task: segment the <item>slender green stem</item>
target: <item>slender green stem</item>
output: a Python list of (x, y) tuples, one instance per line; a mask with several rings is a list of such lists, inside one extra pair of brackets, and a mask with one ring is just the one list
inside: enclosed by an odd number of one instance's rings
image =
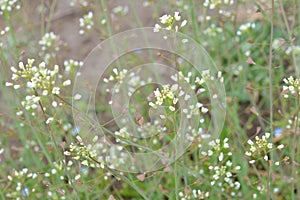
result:
[(194, 34), (194, 38), (197, 42), (201, 42), (200, 41), (198, 38), (199, 28), (197, 23), (197, 19), (195, 15), (194, 7), (193, 2), (195, 1), (191, 0), (189, 1), (190, 9), (191, 17), (193, 28)]
[[(283, 18), (284, 22), (288, 35), (290, 42), (293, 40), (293, 36), (291, 30), (290, 26), (289, 28), (289, 23), (287, 19), (286, 13), (284, 8), (283, 5), (282, 1), (279, 1), (280, 8)], [(297, 77), (299, 77), (300, 75), (300, 71), (299, 66), (297, 66), (296, 58), (295, 53), (295, 51), (292, 51), (292, 64), (295, 69)]]
[(42, 10), (41, 13), (41, 35), (44, 35), (45, 33), (45, 7), (44, 3), (45, 5), (45, 0), (42, 0), (41, 5)]
[[(299, 193), (300, 192), (296, 190), (297, 192), (295, 197), (295, 184), (299, 185), (298, 182), (298, 174), (296, 168), (295, 170), (296, 156), (298, 154), (297, 151), (299, 152), (299, 138), (300, 138), (298, 135), (299, 135), (298, 131), (299, 121), (299, 103), (300, 98), (299, 91), (297, 91), (296, 108), (296, 115), (294, 119), (296, 120), (295, 123), (295, 128), (293, 136), (293, 143), (291, 151), (292, 167), (292, 180), (293, 178), (291, 193), (292, 191), (292, 200), (297, 199), (297, 193)], [(297, 147), (298, 145), (298, 149)], [(296, 150), (297, 148), (298, 150)]]
[[(274, 32), (274, 0), (272, 0), (271, 22), (270, 38), (269, 49), (269, 64), (268, 68), (269, 74), (269, 95), (270, 113), (270, 125), (271, 141), (273, 141), (273, 82), (272, 84), (273, 79), (272, 75), (273, 69), (272, 71), (273, 51), (272, 47)], [(267, 199), (271, 199), (271, 190), (270, 186), (272, 181), (272, 167), (271, 162), (269, 162), (268, 166), (268, 173), (267, 190)], [(271, 153), (270, 158), (271, 156), (271, 160), (273, 160), (273, 153)]]
[[(52, 20), (56, 6), (57, 0), (53, 0), (50, 8), (50, 12), (47, 20), (46, 28), (46, 32), (49, 32), (50, 30)], [(43, 21), (42, 23), (44, 23)]]

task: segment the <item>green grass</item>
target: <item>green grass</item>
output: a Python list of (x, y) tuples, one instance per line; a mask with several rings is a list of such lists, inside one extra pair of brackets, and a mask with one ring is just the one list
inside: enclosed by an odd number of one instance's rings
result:
[[(1, 95), (0, 108), (0, 124), (1, 128), (0, 143), (0, 199), (183, 199), (231, 199), (300, 199), (299, 171), (300, 153), (299, 120), (295, 120), (299, 114), (299, 83), (294, 84), (295, 95), (283, 90), (283, 85), (293, 85), (282, 80), (288, 77), (299, 78), (299, 19), (297, 6), (300, 2), (296, 0), (262, 2), (264, 1), (237, 1), (233, 5), (217, 4), (214, 9), (204, 6), (206, 1), (151, 1), (139, 2), (131, 0), (120, 3), (116, 1), (88, 1), (87, 5), (80, 4), (81, 1), (75, 1), (75, 7), (68, 6), (77, 22), (73, 24), (75, 31), (58, 30), (61, 24), (73, 23), (70, 17), (55, 19), (57, 12), (65, 12), (61, 1), (48, 1), (34, 2), (21, 0), (12, 6), (12, 11), (5, 10), (0, 17), (0, 31), (9, 26), (8, 31), (0, 35)], [(138, 49), (111, 61), (111, 65), (100, 78), (96, 90), (87, 82), (81, 83), (87, 95), (83, 95), (83, 101), (79, 101), (73, 109), (83, 111), (88, 108), (88, 95), (96, 93), (95, 109), (83, 115), (88, 120), (95, 113), (100, 124), (93, 125), (93, 129), (85, 129), (84, 125), (91, 128), (87, 121), (78, 128), (72, 114), (72, 90), (75, 79), (84, 80), (76, 77), (77, 71), (86, 72), (78, 66), (73, 66), (69, 72), (64, 64), (64, 60), (84, 58), (96, 45), (120, 32), (133, 28), (142, 28), (150, 25), (158, 24), (162, 27), (172, 26), (173, 31), (178, 24), (179, 31), (190, 37), (199, 45), (203, 46), (218, 69), (209, 73), (214, 79), (204, 79), (204, 84), (198, 84), (194, 81), (205, 75), (196, 68), (210, 66), (192, 66), (189, 60), (180, 60), (180, 56), (160, 49)], [(169, 80), (170, 87), (174, 82), (167, 75), (171, 74), (170, 70), (165, 71), (164, 75), (158, 70), (151, 73), (142, 70), (137, 74), (129, 74), (134, 67), (151, 63), (157, 63), (170, 66), (177, 71), (177, 77), (181, 73), (190, 85), (194, 85), (195, 99), (209, 109), (207, 113), (195, 108), (195, 104), (184, 105), (185, 94), (180, 98), (179, 90), (174, 89), (163, 97), (162, 107), (155, 109), (150, 106), (148, 102), (156, 103), (160, 99), (152, 93), (158, 88), (164, 94), (162, 80)], [(26, 88), (27, 79), (11, 80), (12, 71), (11, 66), (18, 68), (19, 61), (27, 64), (27, 58), (34, 58), (37, 67), (42, 61), (46, 61), (46, 68), (53, 70), (56, 63), (60, 68), (58, 74), (52, 75), (55, 82), (43, 87)], [(221, 70), (226, 93), (225, 122), (218, 138), (205, 139), (202, 133), (209, 134), (212, 111), (210, 85), (221, 81), (216, 72)], [(122, 111), (118, 117), (113, 115), (114, 104), (110, 105), (111, 93), (115, 86), (125, 93), (122, 97), (124, 104), (128, 101), (127, 89), (133, 88), (128, 115), (132, 123), (122, 123)], [(199, 118), (205, 121), (196, 125), (194, 130), (184, 130), (186, 137), (192, 136), (193, 140), (180, 157), (176, 158), (182, 147), (176, 143), (174, 151), (159, 149), (173, 143), (181, 123), (187, 122), (193, 124)], [(248, 140), (256, 141), (255, 136), (261, 137), (269, 132), (271, 136), (265, 141), (274, 144), (272, 150), (263, 145), (253, 152), (251, 158), (244, 154), (252, 150)], [(68, 37), (79, 36), (79, 28), (86, 30), (81, 39), (71, 41), (82, 46), (74, 56), (67, 43)], [(26, 96), (34, 94), (42, 98), (36, 104), (37, 108), (26, 110), (22, 104)], [(56, 36), (47, 50), (42, 50), (39, 42), (45, 34), (53, 31)], [(157, 131), (150, 138), (140, 139), (129, 134), (142, 127), (150, 132)], [(81, 26), (78, 19), (89, 12), (93, 12), (91, 29)], [(167, 13), (173, 16), (175, 11), (179, 11), (181, 18), (164, 25), (159, 18)], [(143, 171), (142, 166), (148, 167), (154, 164), (153, 156), (161, 159), (156, 162), (159, 168), (152, 171)], [(129, 158), (126, 153), (148, 153), (152, 154), (140, 160), (135, 157)], [(93, 150), (104, 157), (109, 155), (114, 160), (107, 162), (93, 155)], [(112, 40), (112, 55), (118, 48), (127, 49), (126, 45), (120, 47)], [(24, 85), (19, 89), (5, 86), (7, 82)], [(60, 87), (60, 93), (56, 95), (51, 93), (54, 86)], [(150, 129), (146, 129), (147, 122), (152, 123), (154, 118), (158, 120)], [(102, 133), (96, 142), (91, 141), (100, 129)], [(73, 82), (70, 86), (62, 86), (63, 82), (69, 79)], [(119, 76), (122, 69), (127, 69), (126, 78)], [(145, 86), (150, 76), (157, 82)], [(81, 144), (76, 137), (78, 131), (84, 142)], [(221, 146), (208, 144), (219, 139)], [(231, 186), (226, 181), (240, 184), (240, 187)], [(187, 115), (192, 113), (193, 108), (195, 113), (189, 122)], [(180, 28), (180, 23), (186, 19), (188, 24)], [(44, 88), (50, 92), (46, 97), (42, 95)], [(200, 190), (198, 197), (194, 197), (193, 190)], [(131, 162), (135, 163), (136, 169), (128, 168)], [(122, 6), (119, 13), (113, 11), (118, 6)], [(49, 124), (45, 123), (50, 117), (55, 119)], [(114, 149), (117, 145), (122, 146), (123, 151)], [(21, 110), (25, 113), (17, 117), (16, 113)], [(229, 146), (222, 146), (227, 137)], [(284, 148), (280, 150), (275, 148), (284, 143)], [(145, 30), (141, 38), (147, 39), (147, 34)], [(204, 65), (210, 62), (202, 59), (200, 63)], [(180, 78), (179, 84), (188, 83)], [(166, 42), (171, 42), (173, 37), (169, 36)], [(227, 11), (231, 13), (229, 17), (224, 16)], [(182, 42), (182, 51), (187, 50)], [(90, 71), (91, 79), (96, 74)], [(268, 161), (264, 160), (264, 155), (268, 155)], [(284, 98), (285, 93), (289, 94), (289, 98)], [(252, 159), (256, 160), (254, 164), (249, 163)], [(178, 97), (179, 103), (172, 101)], [(165, 165), (169, 158), (173, 161)], [(170, 106), (174, 106), (176, 110), (172, 111)], [(40, 16), (36, 20), (31, 16)], [(207, 91), (199, 93), (201, 88)], [(119, 73), (113, 72), (115, 67)], [(41, 76), (42, 82), (47, 80)], [(103, 78), (109, 79), (107, 84)], [(137, 129), (129, 129), (132, 125)], [(15, 9), (18, 4), (21, 8)], [(164, 31), (160, 30), (158, 36)], [(188, 110), (186, 115), (184, 109)]]

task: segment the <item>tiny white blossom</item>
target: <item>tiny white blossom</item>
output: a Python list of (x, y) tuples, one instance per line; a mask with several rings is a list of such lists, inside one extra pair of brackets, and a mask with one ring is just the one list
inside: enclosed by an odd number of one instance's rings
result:
[(52, 122), (53, 121), (53, 117), (49, 117), (46, 121), (46, 124), (48, 124)]
[(282, 144), (276, 147), (279, 149), (283, 149), (284, 147), (284, 145)]
[(58, 87), (54, 87), (52, 90), (52, 94), (54, 94), (59, 95), (60, 93), (60, 88)]
[(66, 86), (71, 85), (71, 80), (67, 80), (63, 82), (63, 86)]

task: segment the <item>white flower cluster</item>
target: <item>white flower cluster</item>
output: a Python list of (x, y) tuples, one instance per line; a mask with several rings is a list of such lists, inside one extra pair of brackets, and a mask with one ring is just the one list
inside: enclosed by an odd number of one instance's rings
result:
[(152, 78), (150, 77), (147, 78), (147, 80), (143, 80), (141, 76), (133, 72), (131, 72), (128, 76), (127, 82), (128, 88), (128, 96), (131, 96), (135, 91), (137, 87), (140, 87), (152, 82)]
[(178, 90), (178, 85), (173, 85), (170, 89), (170, 86), (168, 85), (164, 85), (161, 91), (158, 87), (154, 92), (154, 95), (156, 99), (156, 101), (155, 103), (151, 102), (150, 101), (149, 106), (154, 107), (152, 108), (157, 108), (157, 106), (161, 106), (163, 103), (167, 101), (169, 104), (169, 110), (174, 111), (175, 111), (175, 105), (176, 105), (178, 101), (178, 97), (177, 99), (176, 96), (174, 92)]
[(210, 165), (208, 168), (211, 173), (213, 174), (209, 177), (211, 177), (211, 181), (210, 183), (212, 186), (217, 185), (215, 186), (220, 187), (221, 191), (224, 192), (228, 193), (232, 196), (236, 196), (237, 192), (240, 188), (240, 183), (236, 178), (234, 174), (235, 174), (242, 168), (238, 165), (233, 165), (232, 160), (232, 152), (230, 151), (230, 147), (228, 142), (229, 140), (230, 139), (226, 138), (222, 141), (219, 139), (214, 140), (208, 143), (213, 148), (210, 150), (201, 152), (201, 155), (206, 156), (213, 159), (217, 159), (217, 162), (215, 162), (215, 165)]
[(275, 38), (272, 43), (272, 47), (274, 50), (278, 50), (279, 49), (285, 44), (285, 40), (282, 38)]
[[(7, 177), (9, 184), (9, 186), (4, 192), (7, 198), (20, 200), (23, 199), (36, 199), (38, 195), (40, 195), (48, 199), (66, 199), (65, 196), (66, 190), (62, 188), (55, 190), (58, 192), (53, 192), (40, 186), (42, 184), (46, 186), (50, 186), (53, 184), (53, 180), (55, 180), (56, 184), (59, 179), (65, 186), (66, 179), (65, 174), (67, 170), (69, 172), (68, 177), (68, 184), (71, 185), (76, 181), (78, 181), (81, 177), (81, 176), (74, 167), (74, 162), (70, 160), (68, 161), (63, 160), (58, 162), (53, 162), (52, 166), (46, 170), (42, 172), (35, 173), (29, 171), (26, 167), (18, 171), (14, 169)], [(82, 169), (80, 171), (84, 173)]]
[(68, 73), (74, 70), (76, 70), (83, 66), (83, 62), (81, 61), (76, 61), (72, 59), (68, 60), (65, 60), (64, 63), (65, 71)]
[[(127, 128), (128, 127), (124, 127), (120, 129), (119, 130), (114, 132), (114, 135), (118, 136), (116, 137), (130, 138), (131, 135), (128, 133)], [(117, 139), (115, 140), (118, 142), (121, 140)]]
[[(48, 95), (49, 89), (52, 88), (54, 92), (55, 90), (57, 94), (57, 89), (53, 89), (53, 85), (55, 84), (55, 79), (58, 72), (59, 68), (56, 64), (53, 70), (48, 69), (46, 68), (46, 64), (42, 61), (38, 66), (38, 67), (33, 65), (34, 63), (34, 59), (28, 59), (27, 63), (25, 66), (23, 62), (19, 62), (19, 69), (14, 68), (16, 67), (11, 66), (11, 71), (13, 72), (12, 77), (11, 79), (17, 83), (21, 82), (20, 78), (21, 79), (23, 79), (27, 81), (26, 83), (26, 87), (32, 89), (38, 90), (42, 90), (42, 94), (45, 96)], [(20, 87), (25, 86), (25, 84), (23, 85), (15, 84), (7, 82), (5, 86), (12, 86), (16, 89), (19, 89)]]
[[(214, 9), (218, 6), (222, 4), (222, 0), (205, 0), (203, 4), (205, 7), (209, 7), (209, 9)], [(224, 0), (224, 4), (227, 5), (232, 5), (234, 2), (234, 0)]]
[(300, 55), (300, 46), (296, 46), (292, 45), (293, 46), (289, 46), (286, 50), (285, 52), (288, 56), (289, 55), (292, 53), (298, 56)]
[(300, 79), (295, 78), (291, 76), (288, 78), (284, 78), (283, 80), (286, 85), (283, 86), (283, 90), (282, 93), (284, 97), (284, 98), (288, 98), (289, 96), (290, 95), (295, 97), (299, 95), (300, 95)]
[(217, 76), (211, 75), (211, 74), (210, 70), (205, 70), (201, 72), (201, 78), (197, 77), (196, 76), (195, 83), (196, 83), (200, 85), (203, 85), (205, 82), (217, 80), (221, 82), (222, 84), (224, 81), (224, 77), (222, 76), (222, 72), (220, 71), (218, 71)]
[[(34, 65), (34, 59), (28, 59), (27, 64), (20, 62), (18, 69), (13, 66), (10, 68), (13, 73), (11, 78), (13, 81), (13, 83), (9, 82), (5, 82), (7, 87), (13, 87), (14, 89), (18, 89), (24, 87), (28, 90), (30, 94), (26, 95), (24, 100), (20, 104), (27, 110), (35, 110), (38, 106), (43, 97), (47, 97), (49, 95), (60, 95), (60, 87), (58, 87), (56, 81), (58, 74), (59, 70), (59, 66), (57, 65), (54, 66), (53, 70), (47, 68), (45, 63), (43, 61), (37, 66)], [(71, 84), (71, 80), (66, 80), (62, 82), (62, 86), (67, 86)], [(62, 105), (53, 100), (52, 105), (53, 107), (57, 107), (57, 105)], [(47, 124), (51, 122), (54, 118), (48, 118)], [(35, 114), (33, 111), (32, 113), (33, 117)], [(43, 106), (44, 111), (47, 109)]]
[(6, 26), (3, 30), (0, 31), (0, 35), (3, 36), (10, 30), (10, 27)]
[(7, 178), (10, 183), (11, 184), (15, 186), (14, 190), (10, 190), (10, 188), (6, 194), (7, 199), (8, 198), (23, 199), (30, 196), (30, 193), (34, 193), (36, 192), (35, 188), (30, 189), (30, 188), (26, 186), (26, 182), (34, 180), (39, 176), (35, 173), (29, 173), (29, 171), (27, 168), (23, 168), (21, 171), (14, 170), (12, 174), (8, 175)]
[(129, 8), (128, 6), (124, 6), (118, 5), (120, 6), (117, 6), (112, 9), (113, 13), (124, 16), (127, 14), (128, 14)]
[(160, 17), (160, 23), (163, 25), (155, 24), (154, 31), (155, 32), (159, 32), (159, 30), (163, 28), (163, 29), (170, 30), (175, 30), (177, 32), (179, 29), (180, 28), (184, 27), (187, 23), (187, 20), (182, 20), (179, 12), (175, 12), (173, 16), (166, 14)]
[(214, 24), (210, 24), (212, 25), (206, 29), (205, 29), (203, 33), (206, 35), (213, 37), (217, 37), (215, 36), (219, 35), (220, 32), (221, 34), (223, 30), (221, 29), (223, 28), (218, 27)]
[[(72, 154), (73, 159), (77, 160), (81, 160), (81, 164), (85, 166), (89, 166), (95, 168), (95, 167), (100, 168), (98, 167), (104, 168), (104, 165), (97, 162), (96, 161), (97, 152), (95, 148), (94, 150), (92, 147), (92, 145), (86, 146), (83, 142), (82, 138), (78, 135), (76, 137), (78, 144), (72, 143), (70, 145), (70, 149), (65, 151), (64, 154), (67, 156), (71, 156)], [(93, 139), (96, 143), (96, 141), (98, 138), (97, 136)]]
[(39, 43), (41, 47), (41, 51), (39, 54), (43, 59), (46, 63), (46, 64), (50, 63), (51, 59), (55, 58), (56, 57), (56, 53), (60, 50), (60, 47), (61, 41), (60, 41), (58, 36), (52, 32), (49, 32), (44, 35), (39, 42)]
[(300, 118), (297, 116), (293, 117), (292, 117), (288, 120), (288, 124), (286, 126), (287, 129), (291, 129), (294, 125), (295, 126), (296, 123), (299, 123), (300, 125)]
[(56, 35), (52, 32), (48, 32), (50, 33), (46, 33), (39, 42), (39, 43), (41, 46), (42, 51), (51, 50), (59, 51), (59, 46), (57, 45), (58, 39), (57, 35)]
[(257, 25), (253, 22), (250, 22), (240, 25), (239, 29), (237, 30), (237, 34), (238, 36), (242, 35), (242, 33), (246, 32), (250, 29), (254, 29), (256, 26)]
[[(10, 29), (11, 28), (7, 26), (2, 30), (0, 32), (0, 36), (1, 36), (0, 38), (1, 40), (1, 37), (4, 37), (6, 33), (8, 33)], [(4, 43), (0, 40), (0, 48), (1, 47), (3, 47)], [(5, 42), (5, 39), (4, 40)]]
[[(270, 136), (272, 134), (268, 133), (265, 133), (260, 139), (257, 135), (255, 138), (255, 141), (252, 141), (250, 138), (247, 143), (249, 146), (244, 154), (248, 157), (252, 159), (248, 162), (251, 164), (253, 164), (258, 160), (262, 158), (266, 161), (269, 161), (269, 158), (268, 153), (276, 149), (278, 149), (280, 150), (284, 148), (284, 145), (282, 144), (278, 145), (275, 149), (273, 143), (269, 142)], [(276, 164), (274, 165), (279, 165), (279, 161), (278, 161), (274, 163)]]
[(84, 8), (88, 7), (89, 4), (88, 1), (84, 0), (72, 0), (70, 4), (70, 6), (73, 6), (78, 5)]
[(127, 69), (117, 70), (119, 69), (115, 68), (113, 70), (114, 76), (112, 75), (109, 76), (109, 78), (105, 78), (102, 80), (106, 83), (108, 83), (112, 81), (118, 81), (116, 82), (122, 83), (123, 78), (125, 77), (128, 71)]
[(193, 189), (191, 193), (184, 194), (183, 192), (179, 192), (178, 196), (182, 199), (181, 200), (199, 199), (205, 199), (209, 197), (209, 192), (205, 192), (200, 190), (201, 189)]
[(123, 151), (123, 147), (120, 145), (116, 145), (108, 144), (107, 140), (102, 138), (101, 142), (99, 142), (99, 136), (96, 135), (92, 140), (92, 143), (85, 145), (81, 137), (78, 135), (76, 136), (77, 142), (75, 143), (70, 143), (69, 150), (65, 150), (64, 153), (66, 156), (70, 156), (74, 159), (80, 161), (82, 165), (94, 168), (100, 168), (104, 169), (105, 167), (104, 162), (109, 168), (113, 169), (118, 166), (124, 165), (129, 158), (128, 154)]
[(17, 4), (20, 2), (17, 0), (1, 0), (0, 3), (0, 15), (3, 15), (5, 11), (6, 12), (11, 12), (14, 8), (19, 9), (21, 8), (20, 4)]
[[(113, 75), (111, 75), (107, 78), (104, 78), (103, 81), (105, 83), (110, 83), (114, 82), (118, 83), (114, 86), (114, 92), (118, 93), (120, 89), (120, 84), (124, 83), (123, 82), (123, 80), (127, 74), (128, 70), (126, 69), (119, 70), (116, 68), (115, 68), (111, 71), (113, 71)], [(109, 92), (111, 91), (107, 88), (106, 91)], [(111, 101), (108, 103), (110, 104), (113, 102)], [(131, 93), (130, 94), (131, 96)]]
[(89, 11), (91, 12), (89, 12), (81, 18), (79, 20), (80, 25), (79, 23), (81, 29), (79, 30), (79, 34), (83, 35), (85, 33), (91, 30), (94, 25), (93, 18), (93, 12)]

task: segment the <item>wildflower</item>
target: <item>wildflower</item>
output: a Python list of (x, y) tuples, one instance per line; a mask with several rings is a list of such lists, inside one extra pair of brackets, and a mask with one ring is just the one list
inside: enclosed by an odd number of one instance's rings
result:
[(68, 74), (71, 70), (77, 70), (78, 68), (83, 66), (83, 62), (81, 61), (76, 61), (72, 59), (68, 60), (65, 60), (64, 63), (65, 70)]
[[(222, 1), (220, 0), (205, 0), (203, 4), (205, 7), (209, 7), (210, 10), (211, 8), (211, 10), (216, 8), (216, 7), (221, 5), (222, 3)], [(227, 5), (232, 5), (234, 2), (234, 0), (224, 0), (224, 4)]]
[(0, 35), (3, 36), (7, 33), (9, 32), (10, 28), (11, 27), (7, 26), (2, 30), (0, 31)]
[(219, 33), (222, 33), (222, 28), (218, 27), (214, 24), (211, 24), (209, 28), (208, 26), (207, 30), (206, 28), (203, 33), (206, 35), (213, 37), (217, 36)]
[[(245, 155), (251, 159), (249, 162), (250, 164), (254, 164), (258, 159), (263, 158), (263, 160), (267, 161), (269, 160), (268, 153), (269, 152), (274, 150), (276, 149), (273, 149), (274, 146), (275, 145), (270, 142), (269, 143), (271, 133), (266, 133), (260, 138), (257, 136), (256, 136), (254, 141), (249, 139), (246, 143), (250, 146), (247, 148), (247, 152), (246, 150)], [(277, 149), (281, 150), (281, 149), (285, 147), (282, 144), (277, 146)]]
[(73, 6), (78, 5), (84, 8), (87, 8), (89, 4), (88, 5), (88, 1), (84, 0), (72, 0), (70, 4), (70, 6)]
[(124, 16), (128, 13), (129, 9), (129, 7), (128, 6), (124, 6), (118, 5), (120, 6), (115, 7), (112, 9), (113, 13)]
[(82, 96), (83, 95), (78, 94), (75, 94), (74, 96), (74, 100), (80, 100)]
[(66, 86), (71, 85), (71, 80), (67, 80), (63, 82), (63, 86)]
[(169, 108), (171, 111), (175, 111), (175, 107), (174, 107), (177, 103), (178, 102), (178, 98), (175, 97), (175, 93), (176, 87), (171, 87), (168, 85), (164, 85), (162, 90), (161, 91), (158, 87), (154, 92), (154, 95), (156, 99), (156, 101), (155, 103), (151, 102), (149, 102), (149, 106), (154, 107), (152, 108), (157, 108), (157, 106), (160, 106), (165, 102), (171, 101), (172, 105), (169, 106)]
[(46, 124), (48, 124), (52, 122), (53, 121), (53, 117), (49, 117), (46, 121)]
[(59, 95), (60, 93), (60, 88), (58, 87), (54, 87), (52, 90), (52, 94), (54, 94)]
[(46, 51), (47, 49), (51, 50), (54, 49), (55, 51), (59, 51), (59, 46), (57, 45), (58, 39), (57, 35), (56, 35), (52, 32), (48, 32), (50, 33), (46, 33), (39, 42), (39, 43), (42, 47), (42, 51)]
[(250, 29), (254, 29), (256, 26), (257, 25), (253, 22), (250, 22), (240, 25), (239, 29), (237, 30), (237, 34), (238, 36), (242, 35), (242, 33), (246, 32)]
[(14, 8), (18, 10), (18, 9), (22, 8), (21, 7), (18, 0), (1, 0), (0, 3), (0, 15), (3, 15), (5, 11), (6, 12), (11, 12)]
[(254, 164), (255, 162), (255, 160), (250, 160), (249, 162), (250, 164)]
[[(17, 90), (21, 88), (27, 88), (25, 97), (21, 100), (21, 104), (24, 109), (30, 111), (32, 116), (35, 116), (37, 108), (40, 107), (45, 112), (47, 108), (42, 106), (49, 104), (49, 94), (54, 95), (59, 95), (61, 92), (60, 84), (57, 83), (59, 68), (57, 65), (54, 65), (53, 69), (48, 68), (45, 62), (40, 62), (37, 66), (34, 59), (28, 59), (26, 64), (22, 62), (18, 63), (18, 67), (11, 66), (12, 75), (11, 78), (13, 82), (6, 82), (6, 87), (12, 87)], [(62, 103), (58, 103), (54, 100), (50, 100), (50, 104), (55, 109), (58, 105), (62, 105)], [(63, 86), (67, 86), (71, 84), (71, 80), (67, 80), (62, 83)], [(22, 109), (16, 113), (19, 116), (23, 114)], [(51, 122), (51, 118), (45, 121), (47, 124)]]
[(292, 45), (293, 46), (289, 46), (285, 51), (286, 54), (288, 55), (292, 54), (299, 55), (300, 53), (300, 46), (296, 46)]
[(276, 147), (279, 149), (283, 149), (284, 147), (283, 143), (282, 145), (281, 143), (280, 145)]
[(81, 18), (79, 19), (81, 30), (80, 28), (79, 34), (81, 34), (81, 35), (85, 33), (86, 32), (90, 31), (93, 26), (94, 26), (93, 17), (93, 12), (90, 11), (89, 13), (85, 15)]
[(178, 195), (181, 199), (181, 200), (192, 199), (205, 199), (209, 197), (210, 193), (208, 192), (202, 191), (199, 189), (195, 190), (197, 189), (193, 189), (191, 193), (189, 194), (184, 194), (183, 192), (179, 192)]
[(180, 20), (182, 19), (179, 12), (177, 10), (174, 14), (174, 16), (167, 14), (164, 15), (159, 18), (162, 25), (156, 24), (155, 24), (154, 28), (154, 32), (159, 32), (159, 30), (163, 28), (163, 29), (170, 30), (175, 30), (176, 32), (181, 28), (187, 25), (187, 20)]
[(289, 78), (284, 78), (283, 81), (286, 85), (283, 86), (283, 88), (282, 93), (284, 98), (288, 98), (290, 94), (292, 96), (300, 95), (300, 79), (296, 78), (296, 80), (294, 77), (290, 76)]

